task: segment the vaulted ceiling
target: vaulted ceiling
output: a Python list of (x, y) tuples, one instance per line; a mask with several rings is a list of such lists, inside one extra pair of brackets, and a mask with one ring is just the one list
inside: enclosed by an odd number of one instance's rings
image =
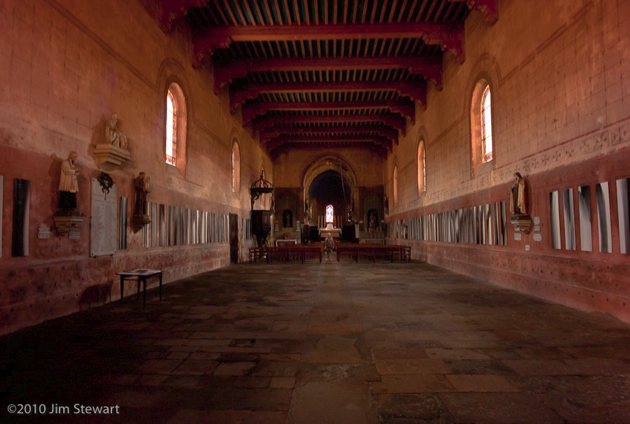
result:
[(441, 90), (444, 54), (452, 55), (460, 64), (465, 61), (464, 21), (470, 13), (481, 13), (490, 25), (498, 19), (497, 0), (159, 0), (159, 24), (168, 33), (176, 20), (183, 20), (192, 30), (194, 47), (193, 66), (210, 66), (214, 67), (215, 91), (229, 90), (231, 111), (241, 108), (243, 125), (251, 127), (267, 150), (273, 155), (286, 149), (312, 145), (360, 145), (385, 156), (405, 130), (406, 123), (415, 119), (415, 107), (426, 107), (428, 83)]

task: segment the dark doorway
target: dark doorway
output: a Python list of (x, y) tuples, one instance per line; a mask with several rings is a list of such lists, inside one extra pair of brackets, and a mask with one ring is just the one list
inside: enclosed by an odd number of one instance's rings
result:
[(230, 257), (232, 263), (238, 263), (239, 251), (238, 225), (238, 215), (230, 213), (229, 216), (229, 223)]

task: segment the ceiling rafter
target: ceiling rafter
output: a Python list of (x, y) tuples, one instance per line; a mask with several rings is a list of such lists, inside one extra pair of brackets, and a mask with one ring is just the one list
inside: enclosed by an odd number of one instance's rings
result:
[(259, 115), (264, 115), (271, 110), (285, 111), (330, 110), (347, 110), (351, 111), (358, 110), (387, 109), (408, 118), (413, 122), (415, 121), (415, 103), (405, 99), (400, 99), (396, 100), (376, 101), (343, 101), (333, 102), (329, 101), (293, 102), (270, 102), (250, 101), (243, 104), (242, 111), (242, 121), (244, 126)]
[(392, 142), (398, 144), (398, 130), (382, 125), (354, 125), (324, 126), (318, 126), (292, 127), (278, 127), (261, 131), (260, 136), (260, 142), (264, 144), (270, 140), (278, 137), (282, 135), (311, 135), (334, 134), (368, 134), (375, 133), (388, 139)]
[(252, 123), (252, 129), (255, 131), (262, 131), (268, 128), (272, 128), (283, 125), (318, 124), (367, 123), (378, 123), (385, 126), (389, 126), (401, 131), (404, 135), (406, 131), (406, 122), (405, 118), (398, 114), (387, 113), (389, 114), (363, 114), (341, 115), (308, 115), (276, 116), (265, 116), (257, 117)]
[(341, 60), (331, 57), (323, 58), (298, 58), (246, 59), (232, 59), (215, 61), (215, 92), (220, 92), (225, 85), (232, 82), (236, 78), (244, 78), (249, 74), (257, 72), (272, 72), (293, 71), (297, 72), (308, 71), (372, 70), (393, 69), (408, 69), (411, 74), (423, 76), (434, 83), (436, 87), (441, 88), (442, 78), (442, 58), (410, 57), (348, 57)]
[(197, 32), (194, 36), (194, 43), (195, 61), (200, 62), (205, 56), (212, 55), (216, 50), (228, 48), (232, 43), (243, 42), (274, 41), (318, 41), (359, 40), (411, 39), (419, 38), (429, 45), (439, 45), (441, 49), (454, 55), (461, 64), (465, 61), (464, 43), (464, 23), (405, 22), (405, 23), (314, 25), (304, 26), (299, 24), (255, 26), (227, 26), (207, 28)]
[(426, 107), (426, 100), (427, 90), (426, 81), (422, 80), (418, 81), (397, 81), (385, 80), (383, 81), (338, 81), (290, 83), (258, 83), (235, 85), (230, 85), (230, 104), (231, 110), (235, 110), (238, 106), (242, 104), (247, 100), (254, 100), (262, 93), (349, 93), (371, 91), (393, 91), (404, 97), (408, 97)]
[(334, 136), (326, 135), (282, 135), (270, 141), (266, 144), (268, 153), (282, 145), (292, 143), (308, 142), (311, 143), (334, 143), (341, 142), (364, 143), (373, 143), (383, 147), (390, 151), (392, 150), (392, 143), (385, 137), (374, 135), (347, 134), (343, 135), (338, 135)]

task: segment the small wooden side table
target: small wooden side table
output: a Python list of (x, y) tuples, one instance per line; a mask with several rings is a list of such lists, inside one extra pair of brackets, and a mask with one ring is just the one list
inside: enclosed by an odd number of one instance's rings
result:
[(115, 274), (120, 275), (121, 295), (121, 305), (123, 304), (124, 292), (124, 281), (126, 280), (131, 281), (136, 280), (138, 284), (138, 292), (137, 296), (139, 296), (140, 286), (141, 282), (143, 285), (143, 307), (146, 307), (146, 280), (151, 277), (155, 276), (159, 276), (159, 292), (160, 302), (162, 299), (162, 270), (138, 269), (124, 272), (118, 272)]

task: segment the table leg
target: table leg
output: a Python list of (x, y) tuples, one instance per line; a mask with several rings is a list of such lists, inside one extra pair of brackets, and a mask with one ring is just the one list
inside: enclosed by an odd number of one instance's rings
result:
[(143, 284), (143, 308), (146, 307), (146, 278), (145, 276), (142, 280)]
[(159, 297), (161, 303), (162, 297), (162, 275), (160, 272), (159, 277)]
[(122, 306), (123, 304), (123, 296), (124, 282), (124, 278), (121, 274), (120, 278), (120, 282), (121, 288), (120, 293), (121, 291), (121, 298), (120, 301)]

